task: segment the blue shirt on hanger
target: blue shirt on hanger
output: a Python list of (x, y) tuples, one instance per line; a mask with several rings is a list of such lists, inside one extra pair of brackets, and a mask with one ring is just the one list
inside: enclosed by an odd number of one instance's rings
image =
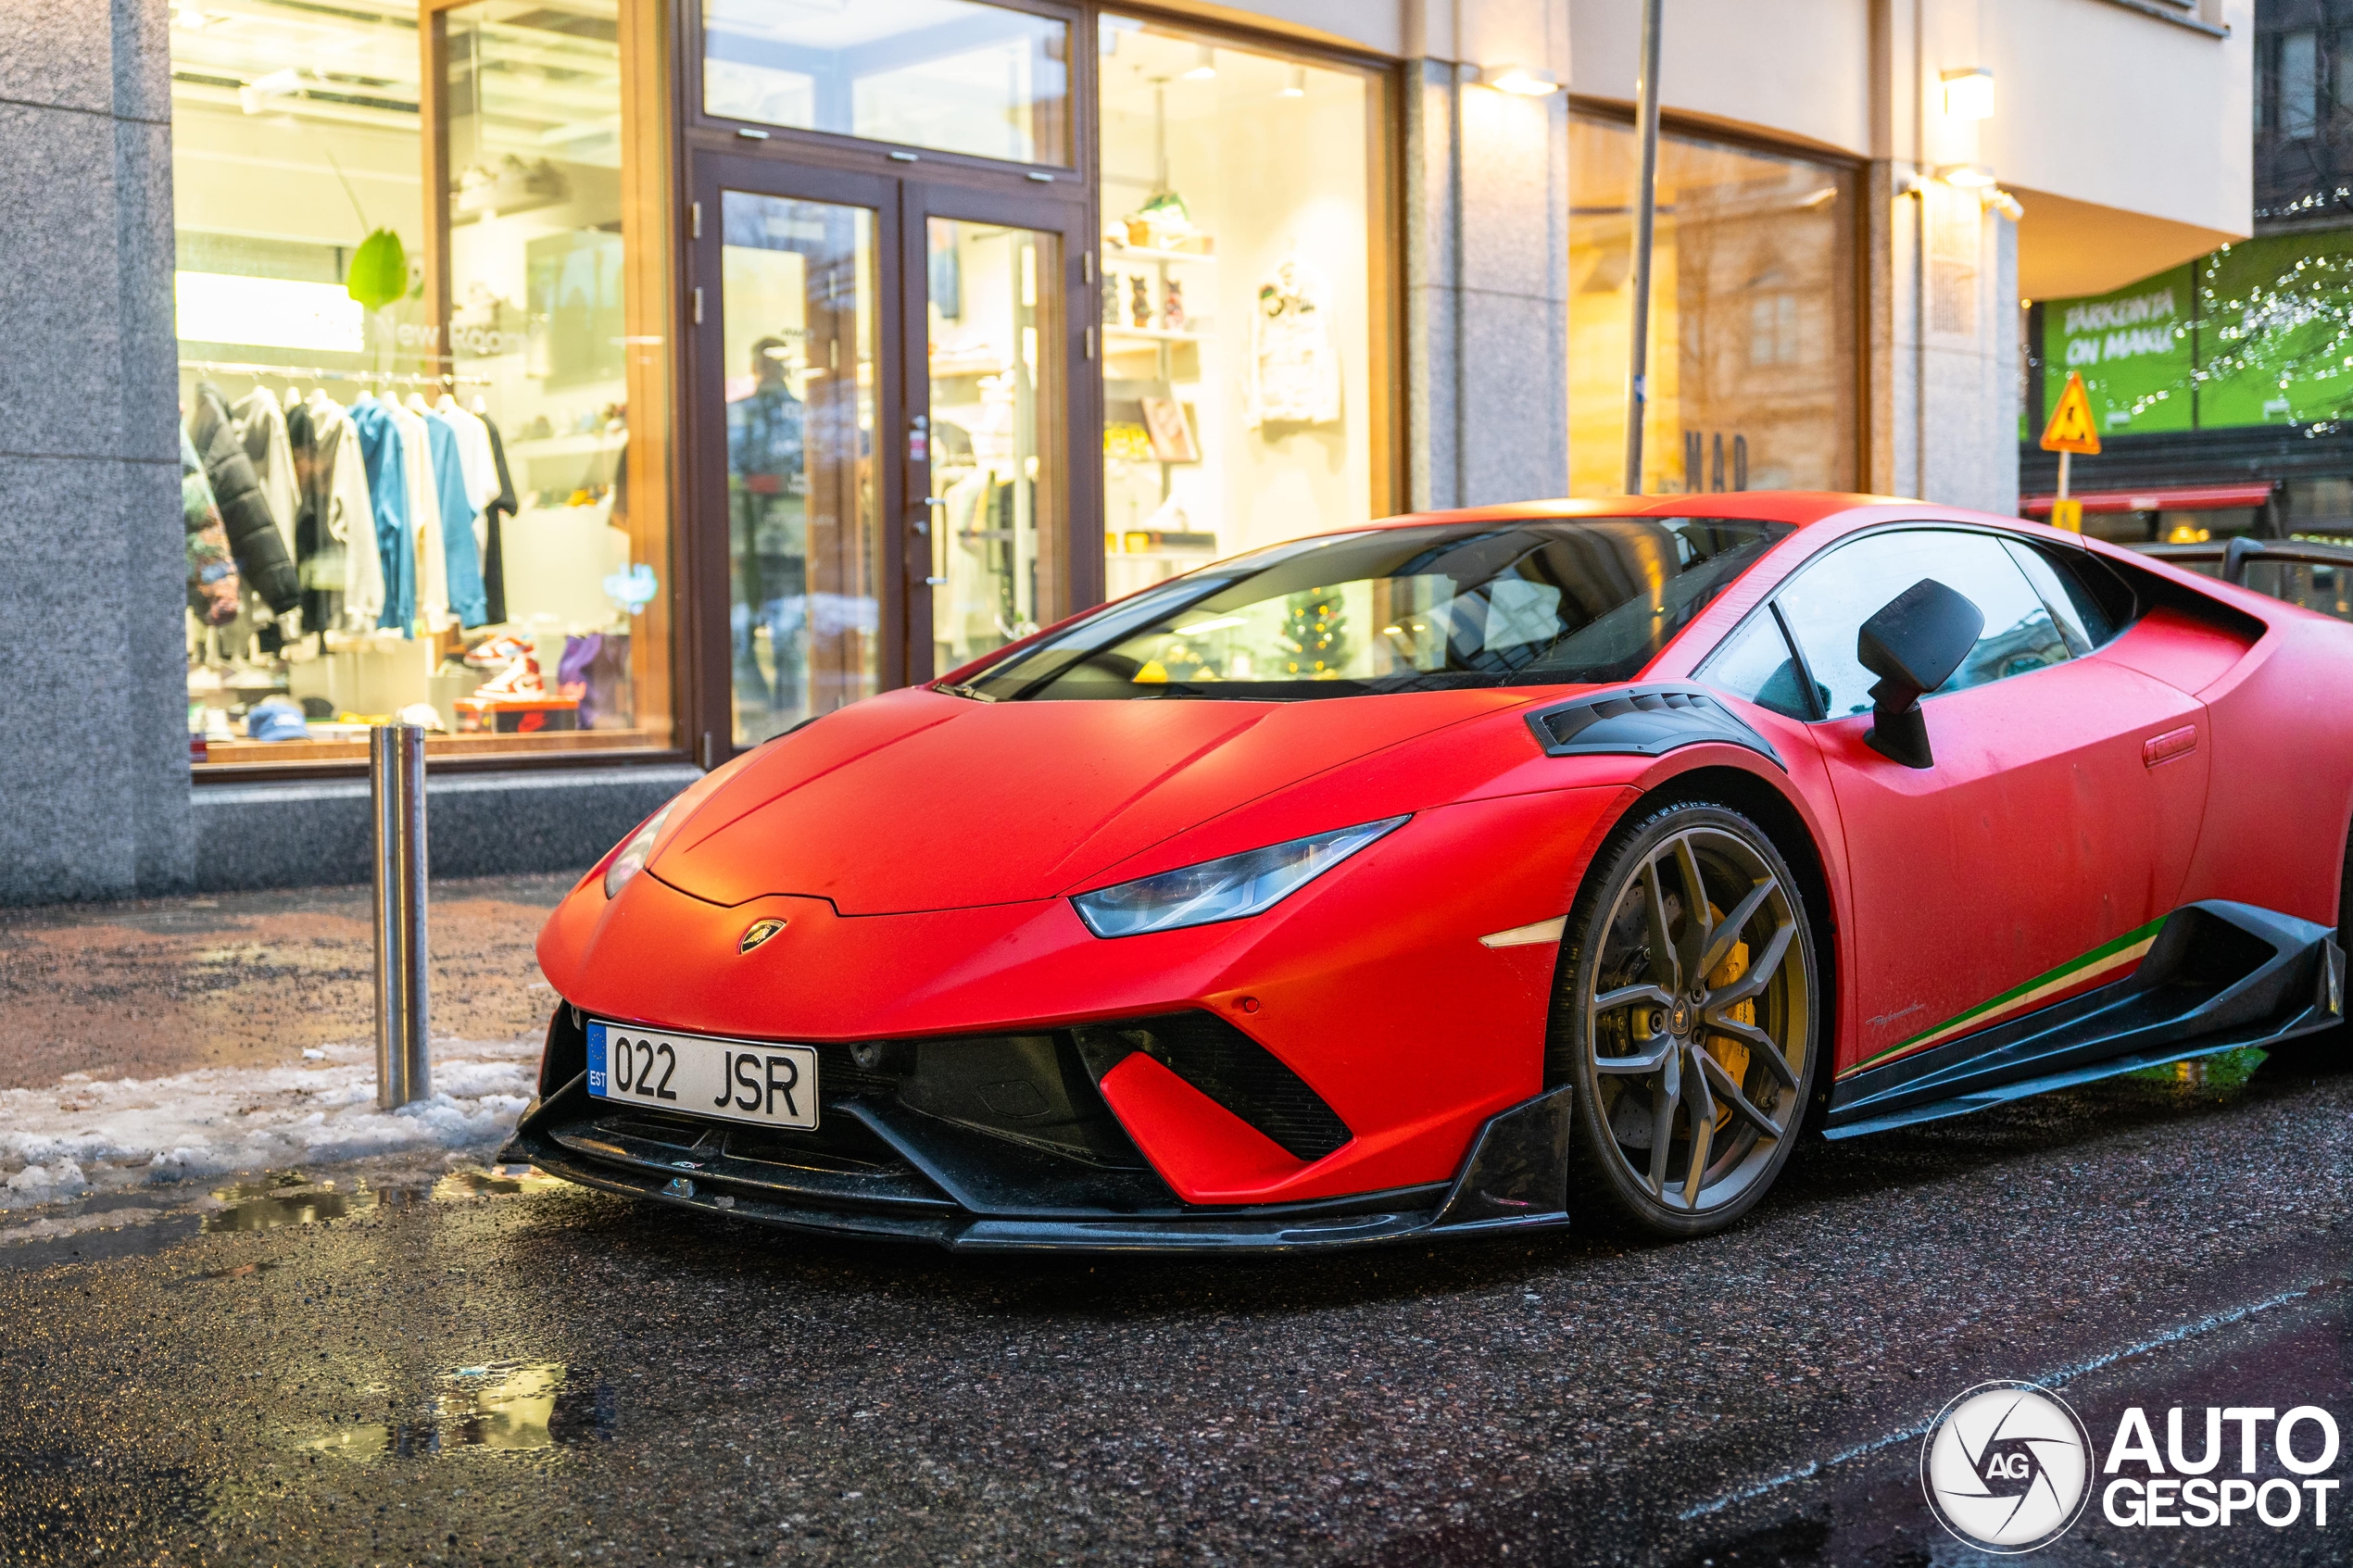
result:
[(417, 610), (414, 536), (406, 475), (403, 442), (389, 412), (370, 394), (362, 392), (348, 411), (359, 439), (374, 516), (376, 541), (384, 588), (384, 601), (377, 621), (378, 628), (397, 629), (411, 637)]
[(429, 411), (423, 416), (428, 433), (430, 463), (439, 506), (449, 607), (464, 628), (478, 627), (487, 621), (486, 595), (472, 526), (478, 511), (468, 494), (456, 429), (443, 414)]

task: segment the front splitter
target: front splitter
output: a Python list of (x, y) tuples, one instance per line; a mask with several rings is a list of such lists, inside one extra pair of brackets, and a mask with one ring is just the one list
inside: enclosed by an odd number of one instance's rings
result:
[(955, 1251), (1032, 1251), (1288, 1253), (1565, 1226), (1568, 1091), (1560, 1088), (1489, 1119), (1452, 1182), (1303, 1204), (1224, 1209), (1189, 1207), (1175, 1212), (1028, 1215), (953, 1210), (889, 1212), (867, 1207), (813, 1205), (803, 1193), (784, 1198), (756, 1182), (720, 1180), (633, 1161), (589, 1158), (560, 1144), (529, 1116), (499, 1155), (591, 1188), (807, 1234), (937, 1245)]

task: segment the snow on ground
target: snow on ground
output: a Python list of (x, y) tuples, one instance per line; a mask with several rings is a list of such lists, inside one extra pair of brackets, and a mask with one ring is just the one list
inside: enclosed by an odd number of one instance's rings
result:
[(49, 1088), (0, 1091), (0, 1210), (69, 1198), (91, 1190), (404, 1151), (491, 1147), (505, 1138), (534, 1090), (539, 1043), (437, 1039), (433, 1043), (432, 1097), (388, 1113), (376, 1110), (373, 1047), (346, 1045), (307, 1052), (299, 1067), (206, 1069), (160, 1079), (94, 1082), (78, 1073)]

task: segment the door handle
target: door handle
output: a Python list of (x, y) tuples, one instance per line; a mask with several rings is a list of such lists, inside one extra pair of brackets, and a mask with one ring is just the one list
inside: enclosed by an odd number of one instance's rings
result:
[(2145, 742), (2142, 750), (2145, 767), (2154, 769), (2165, 763), (2191, 754), (2196, 749), (2196, 731), (2194, 725), (2180, 727), (2150, 738)]
[(925, 585), (932, 586), (945, 585), (949, 580), (944, 576), (932, 575), (924, 577), (923, 582)]

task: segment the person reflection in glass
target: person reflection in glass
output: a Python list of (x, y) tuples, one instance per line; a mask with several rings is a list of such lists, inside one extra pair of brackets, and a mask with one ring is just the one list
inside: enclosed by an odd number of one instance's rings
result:
[[(735, 583), (731, 619), (738, 724), (754, 740), (778, 732), (805, 709), (802, 634), (807, 621), (805, 405), (786, 383), (786, 358), (793, 351), (784, 339), (769, 335), (751, 345), (754, 391), (727, 408), (731, 540)], [(763, 671), (757, 646), (759, 630), (766, 629), (769, 669)], [(763, 708), (769, 720), (763, 725), (752, 716)]]

